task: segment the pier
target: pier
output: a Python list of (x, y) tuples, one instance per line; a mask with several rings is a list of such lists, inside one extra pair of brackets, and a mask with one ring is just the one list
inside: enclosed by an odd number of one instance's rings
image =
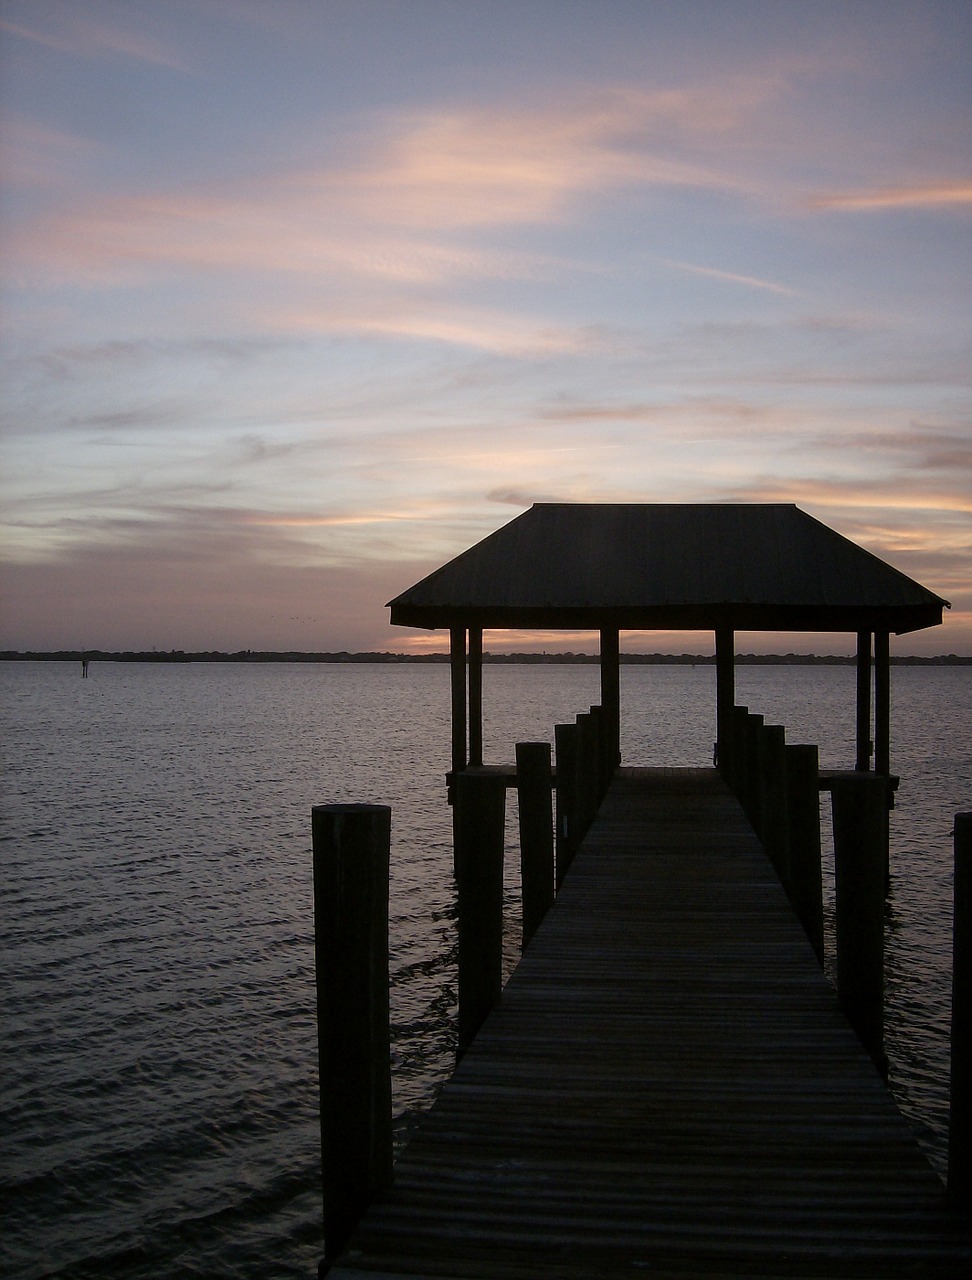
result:
[(372, 1204), (329, 1274), (335, 1280), (371, 1275), (503, 1278), (665, 1276), (965, 1277), (972, 1262), (972, 1230), (948, 1211), (943, 1189), (841, 1009), (767, 856), (735, 798), (715, 770), (627, 770), (617, 774), (556, 898), (493, 1010), (396, 1166), (394, 1185)]
[[(947, 602), (793, 507), (540, 504), (390, 602), (393, 623), (450, 629), (452, 693), (450, 801), (454, 805), (460, 999), (457, 1068), (392, 1171), (388, 1133), (387, 954), (380, 883), (387, 885), (387, 811), (366, 813), (356, 836), (349, 805), (315, 809), (315, 876), (327, 1276), (526, 1280), (536, 1278), (784, 1276), (870, 1280), (965, 1277), (972, 1268), (972, 1108), (967, 847), (956, 881), (957, 928), (948, 1196), (888, 1093), (883, 1045), (883, 907), (895, 786), (891, 765), (890, 635), (940, 624)], [(850, 631), (857, 641), (856, 755), (845, 770), (821, 772), (814, 745), (785, 743), (785, 729), (734, 703), (734, 643), (738, 631)], [(703, 629), (715, 634), (717, 726), (713, 768), (639, 768), (620, 762), (620, 636), (623, 631)], [(601, 703), (554, 730), (555, 760), (548, 744), (517, 743), (515, 766), (483, 763), (483, 629), (595, 629), (600, 635)], [(504, 808), (507, 787), (519, 792), (525, 951), (505, 989), (500, 976)], [(836, 991), (824, 974), (820, 850), (820, 792), (831, 793), (836, 877)], [(362, 905), (352, 883), (378, 887), (378, 899)], [(344, 1046), (351, 1021), (362, 1034)]]

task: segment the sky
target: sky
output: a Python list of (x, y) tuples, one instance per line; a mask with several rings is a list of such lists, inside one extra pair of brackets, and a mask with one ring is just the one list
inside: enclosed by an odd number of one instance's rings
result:
[[(389, 626), (386, 601), (535, 502), (793, 502), (952, 602), (944, 626), (893, 640), (893, 653), (972, 653), (972, 315), (972, 4), (956, 0), (175, 0), (0, 0), (0, 391), (0, 649), (443, 650), (447, 636)], [(852, 652), (849, 636), (745, 636), (739, 651)], [(486, 634), (487, 648), (597, 649), (589, 636)], [(656, 633), (623, 637), (629, 650), (711, 652), (711, 636)]]

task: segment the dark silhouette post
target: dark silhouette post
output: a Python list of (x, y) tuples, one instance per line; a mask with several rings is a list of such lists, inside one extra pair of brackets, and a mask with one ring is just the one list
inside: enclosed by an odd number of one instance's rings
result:
[(858, 773), (834, 779), (831, 788), (835, 860), (837, 985), (839, 999), (863, 1044), (885, 1078), (888, 1070), (883, 1047), (884, 923), (887, 811), (886, 780), (877, 774)]
[(323, 1196), (326, 1261), (339, 1254), (372, 1197), (392, 1181), (392, 1141), (388, 957), (388, 909), (390, 809), (381, 805), (337, 804), (313, 807), (312, 820)]
[(555, 725), (556, 775), (556, 889), (560, 888), (580, 841), (580, 794), (579, 781), (580, 759), (580, 727), (575, 723)]
[(786, 805), (787, 797), (785, 767), (785, 731), (783, 726), (763, 724), (759, 733), (759, 804), (762, 825), (760, 833), (761, 841), (784, 887), (789, 895), (789, 856), (787, 842), (788, 829)]
[(468, 712), (469, 764), (475, 766), (483, 764), (483, 689), (482, 682), (483, 660), (483, 631), (481, 627), (470, 626), (468, 633), (469, 644), (468, 667)]
[(516, 760), (521, 858), (523, 945), (525, 949), (554, 899), (554, 861), (551, 754), (550, 744), (546, 742), (516, 743)]
[(466, 627), (452, 626), (450, 630), (450, 664), (451, 686), (452, 736), (452, 770), (454, 775), (466, 767), (467, 760), (466, 736), (467, 732), (466, 667)]
[(604, 709), (605, 723), (604, 727), (605, 737), (603, 748), (605, 753), (608, 783), (613, 776), (616, 768), (620, 762), (620, 652), (619, 631), (615, 628), (601, 628), (600, 636), (601, 705)]
[(787, 837), (789, 855), (790, 897), (820, 964), (824, 964), (824, 956), (818, 747), (812, 744), (794, 744), (785, 746)]
[(718, 627), (715, 632), (717, 699), (717, 762), (720, 773), (727, 781), (732, 775), (733, 763), (732, 758), (734, 742), (733, 727), (733, 711), (735, 698), (734, 675), (734, 633), (731, 627)]
[(857, 751), (856, 756), (856, 771), (870, 771), (873, 746), (871, 728), (871, 678), (872, 674), (871, 653), (871, 633), (867, 631), (860, 631), (857, 638), (857, 699), (856, 732)]
[(455, 777), (454, 832), (458, 906), (458, 1054), (462, 1057), (491, 1009), (499, 1002), (502, 988), (503, 877), (505, 833), (505, 803), (506, 779), (502, 774), (470, 769)]
[(948, 1150), (948, 1194), (953, 1205), (967, 1215), (972, 1213), (972, 812), (956, 813), (954, 831), (954, 896), (949, 1145)]

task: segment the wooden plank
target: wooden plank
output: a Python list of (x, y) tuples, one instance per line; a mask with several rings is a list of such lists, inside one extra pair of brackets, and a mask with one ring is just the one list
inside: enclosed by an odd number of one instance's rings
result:
[(481, 1278), (652, 1276), (965, 1277), (972, 1262), (972, 1234), (948, 1212), (942, 1187), (844, 1016), (758, 842), (716, 771), (622, 770), (572, 866), (565, 884), (494, 1010), (397, 1165), (395, 1187), (372, 1205), (330, 1276), (380, 1275)]

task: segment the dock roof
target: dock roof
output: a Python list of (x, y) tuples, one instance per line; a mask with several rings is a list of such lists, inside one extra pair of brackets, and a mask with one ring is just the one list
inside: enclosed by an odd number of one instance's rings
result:
[(606, 504), (538, 503), (389, 602), (392, 624), (429, 628), (465, 625), (488, 628), (665, 630), (886, 631), (900, 634), (939, 624), (948, 602), (792, 504)]

